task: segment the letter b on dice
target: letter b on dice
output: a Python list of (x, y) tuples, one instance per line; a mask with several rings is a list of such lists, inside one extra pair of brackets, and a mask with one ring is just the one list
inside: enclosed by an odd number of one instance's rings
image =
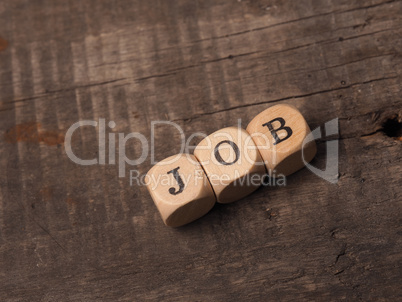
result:
[(310, 129), (301, 113), (294, 107), (290, 105), (281, 104), (268, 108), (256, 116), (247, 126), (247, 130), (253, 138), (266, 165), (269, 175), (276, 175), (282, 174), (286, 176), (291, 174), (302, 168), (304, 165), (303, 159), (307, 162), (311, 161), (314, 157), (316, 153), (316, 149), (315, 140), (303, 145), (303, 141), (310, 132)]

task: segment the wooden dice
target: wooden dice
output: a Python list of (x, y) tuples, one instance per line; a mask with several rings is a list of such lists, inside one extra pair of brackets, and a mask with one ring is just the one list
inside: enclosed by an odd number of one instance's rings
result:
[(269, 176), (282, 174), (286, 176), (292, 174), (304, 166), (303, 158), (305, 162), (311, 161), (314, 157), (316, 153), (316, 146), (314, 140), (304, 145), (303, 143), (310, 130), (304, 118), (296, 108), (290, 105), (281, 104), (269, 108), (257, 115), (247, 126), (247, 130), (253, 138), (266, 165)]
[(155, 165), (147, 174), (147, 187), (153, 200), (156, 205), (165, 224), (174, 227), (181, 226), (199, 218), (208, 212), (212, 208), (216, 201), (220, 203), (229, 203), (242, 198), (251, 193), (259, 187), (266, 172), (272, 177), (280, 175), (287, 176), (303, 167), (305, 162), (311, 161), (316, 153), (315, 142), (310, 140), (305, 144), (305, 139), (310, 132), (308, 125), (299, 111), (292, 106), (280, 104), (269, 108), (257, 115), (249, 124), (246, 130), (234, 127), (225, 128), (217, 131), (202, 140), (195, 148), (194, 155), (186, 154), (179, 154), (168, 158)]
[(215, 193), (219, 203), (229, 203), (242, 198), (257, 189), (261, 183), (266, 170), (258, 150), (250, 135), (243, 129), (234, 127), (230, 127), (216, 131), (201, 141), (194, 150), (194, 154), (201, 164), (205, 171)]
[(189, 154), (179, 154), (165, 159), (151, 168), (147, 174), (147, 188), (157, 207), (165, 224), (168, 226), (177, 227), (188, 223), (199, 218), (205, 214), (212, 208), (215, 203), (215, 196), (210, 184), (202, 168), (195, 157)]

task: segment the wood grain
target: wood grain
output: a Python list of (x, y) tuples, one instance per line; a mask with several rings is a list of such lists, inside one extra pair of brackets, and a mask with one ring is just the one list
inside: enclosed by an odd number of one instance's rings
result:
[[(401, 90), (402, 46), (401, 1), (386, 0), (348, 1), (311, 0), (289, 1), (269, 0), (129, 1), (49, 1), (3, 0), (0, 5), (0, 169), (0, 296), (2, 301), (191, 301), (331, 300), (394, 301), (402, 296), (402, 220), (401, 139), (386, 134), (400, 133), (402, 110)], [(139, 132), (150, 138), (151, 120), (171, 120), (183, 127), (186, 137), (195, 132), (211, 133), (221, 128), (237, 125), (237, 119), (241, 117), (243, 128), (257, 114), (271, 105), (285, 102), (299, 108), (312, 130), (333, 118), (339, 118), (340, 170), (338, 183), (334, 185), (303, 169), (289, 177), (286, 187), (262, 187), (248, 197), (229, 205), (216, 205), (208, 215), (180, 230), (165, 228), (145, 187), (130, 186), (129, 177), (119, 178), (117, 165), (80, 166), (69, 160), (62, 143), (47, 144), (39, 138), (52, 132), (51, 142), (57, 142), (76, 121), (104, 119), (117, 122), (113, 133)], [(82, 127), (72, 138), (75, 153), (86, 160), (99, 156), (97, 131), (92, 127)], [(161, 160), (180, 151), (180, 134), (172, 129), (156, 127), (155, 160)], [(17, 133), (18, 125), (41, 125), (29, 128), (29, 139), (7, 139), (7, 133)], [(326, 152), (324, 139), (318, 142), (318, 152), (313, 164), (324, 169)], [(134, 158), (141, 153), (141, 145), (134, 143), (127, 144), (127, 157)], [(136, 168), (144, 174), (152, 167), (148, 160)], [(390, 129), (386, 120), (396, 121)]]

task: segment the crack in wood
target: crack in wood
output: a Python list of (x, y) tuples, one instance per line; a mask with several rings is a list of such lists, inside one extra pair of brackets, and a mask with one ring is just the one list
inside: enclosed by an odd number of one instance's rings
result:
[(184, 122), (202, 117), (221, 113), (243, 108), (261, 105), (275, 103), (295, 99), (304, 98), (321, 94), (326, 93), (342, 90), (348, 89), (356, 86), (370, 84), (376, 82), (399, 78), (396, 76), (392, 76), (390, 77), (384, 77), (370, 80), (361, 82), (359, 82), (344, 86), (335, 88), (322, 90), (309, 93), (285, 97), (277, 99), (259, 102), (256, 102), (251, 104), (247, 104), (235, 106), (210, 112), (206, 112), (201, 114), (194, 115), (187, 118), (185, 118), (170, 120), (173, 122), (177, 122), (182, 121)]
[(296, 19), (289, 20), (287, 21), (256, 28), (251, 29), (244, 31), (228, 34), (220, 36), (207, 38), (193, 41), (196, 42), (201, 42), (205, 41), (214, 40), (236, 36), (250, 33), (251, 32), (259, 31), (276, 27), (293, 23), (320, 17), (328, 16), (334, 14), (339, 14), (351, 12), (365, 9), (365, 10), (392, 3), (397, 0), (390, 0), (385, 2), (354, 8), (355, 9), (333, 11), (315, 15), (303, 17)]

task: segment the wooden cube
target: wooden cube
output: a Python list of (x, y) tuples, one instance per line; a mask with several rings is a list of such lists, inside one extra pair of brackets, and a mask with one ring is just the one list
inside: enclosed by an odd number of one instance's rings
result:
[(312, 160), (316, 153), (316, 145), (314, 140), (304, 145), (303, 141), (310, 132), (310, 129), (301, 113), (295, 107), (285, 104), (279, 104), (271, 107), (260, 113), (251, 121), (247, 127), (247, 131), (253, 138), (266, 165), (269, 174), (274, 176), (283, 175), (287, 176), (295, 172), (304, 166), (302, 155), (307, 163)]
[(216, 199), (210, 184), (202, 168), (195, 157), (189, 154), (179, 154), (165, 159), (150, 169), (146, 176), (147, 188), (154, 202), (157, 207), (164, 222), (167, 226), (176, 227), (189, 223), (199, 218), (204, 215), (214, 206)]
[(235, 201), (249, 194), (258, 188), (265, 173), (265, 168), (262, 159), (256, 146), (249, 134), (243, 129), (235, 127), (228, 127), (215, 132), (202, 140), (196, 147), (194, 151), (195, 155), (206, 172), (219, 203), (227, 203)]

